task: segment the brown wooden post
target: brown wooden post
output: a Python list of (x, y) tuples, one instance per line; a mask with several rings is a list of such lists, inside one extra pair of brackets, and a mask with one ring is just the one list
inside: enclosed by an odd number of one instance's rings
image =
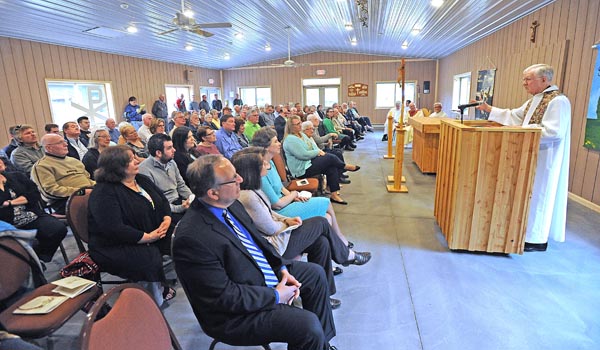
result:
[(388, 192), (397, 193), (408, 193), (408, 188), (402, 184), (405, 180), (402, 174), (402, 164), (404, 156), (404, 140), (405, 130), (402, 123), (395, 129), (396, 135), (396, 155), (394, 165), (393, 184), (386, 186)]

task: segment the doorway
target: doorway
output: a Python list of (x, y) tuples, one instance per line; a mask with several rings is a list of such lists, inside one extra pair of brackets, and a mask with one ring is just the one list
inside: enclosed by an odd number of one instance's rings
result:
[(340, 103), (340, 90), (341, 78), (327, 78), (323, 79), (303, 79), (303, 94), (305, 105), (320, 105), (329, 107), (336, 103)]

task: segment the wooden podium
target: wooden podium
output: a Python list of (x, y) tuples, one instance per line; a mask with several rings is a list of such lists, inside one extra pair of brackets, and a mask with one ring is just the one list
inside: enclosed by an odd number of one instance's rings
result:
[(486, 120), (464, 121), (442, 120), (440, 127), (440, 145), (435, 194), (434, 215), (448, 243), (449, 249), (522, 254), (527, 223), (541, 133), (541, 128), (508, 127)]
[(409, 118), (408, 122), (413, 128), (413, 146), (412, 159), (423, 173), (436, 173), (438, 161), (438, 154), (440, 127), (441, 120), (454, 120), (450, 118), (433, 118), (418, 116), (419, 117)]

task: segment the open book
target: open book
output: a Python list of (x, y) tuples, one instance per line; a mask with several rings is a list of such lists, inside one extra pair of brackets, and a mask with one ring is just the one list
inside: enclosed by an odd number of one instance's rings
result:
[(60, 295), (62, 296), (39, 296), (20, 306), (12, 312), (14, 314), (45, 314), (49, 313), (70, 298)]
[(94, 286), (96, 282), (79, 277), (75, 276), (71, 276), (53, 282), (51, 283), (58, 286), (52, 291), (67, 297), (73, 298), (81, 294)]

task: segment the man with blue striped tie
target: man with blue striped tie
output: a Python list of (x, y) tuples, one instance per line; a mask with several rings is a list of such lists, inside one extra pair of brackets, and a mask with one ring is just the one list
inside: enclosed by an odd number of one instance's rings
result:
[[(206, 334), (231, 345), (260, 345), (272, 342), (286, 342), (289, 349), (309, 349), (313, 350), (336, 349), (327, 342), (335, 336), (335, 327), (331, 310), (327, 280), (322, 266), (282, 258), (268, 241), (262, 237), (244, 208), (238, 201), (242, 179), (228, 160), (220, 155), (205, 155), (188, 166), (188, 178), (191, 190), (197, 197), (179, 223), (173, 238), (173, 257), (177, 274), (200, 325)], [(302, 295), (302, 309), (292, 306), (290, 302)]]

